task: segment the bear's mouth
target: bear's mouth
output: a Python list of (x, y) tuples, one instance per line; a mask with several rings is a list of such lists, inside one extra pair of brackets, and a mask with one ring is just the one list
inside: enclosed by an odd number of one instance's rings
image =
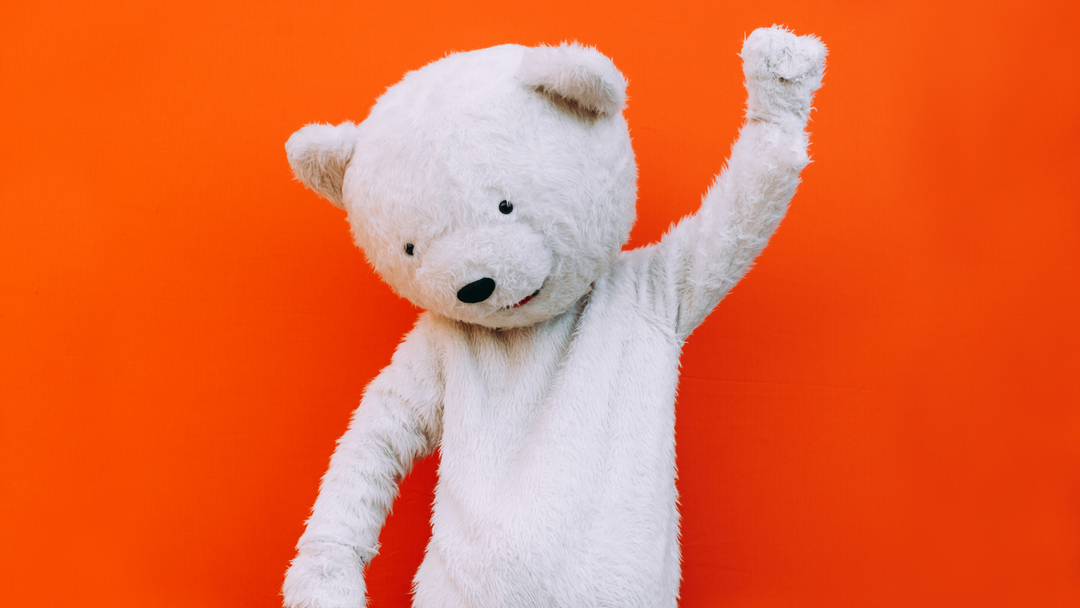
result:
[(539, 294), (542, 288), (537, 290), (517, 303), (511, 306), (505, 307), (508, 309), (515, 309), (524, 305), (533, 299), (537, 295)]

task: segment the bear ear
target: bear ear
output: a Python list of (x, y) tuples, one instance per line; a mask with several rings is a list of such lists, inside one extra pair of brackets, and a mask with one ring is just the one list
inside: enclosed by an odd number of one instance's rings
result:
[(342, 188), (345, 171), (352, 156), (358, 137), (358, 126), (350, 122), (345, 122), (337, 126), (318, 124), (310, 124), (295, 132), (285, 144), (288, 161), (296, 177), (301, 183), (343, 210)]
[(545, 46), (526, 48), (523, 59), (515, 75), (521, 83), (548, 97), (557, 104), (585, 114), (592, 118), (617, 115), (625, 107), (627, 82), (611, 60), (593, 48), (583, 46), (575, 42), (564, 43), (557, 47)]

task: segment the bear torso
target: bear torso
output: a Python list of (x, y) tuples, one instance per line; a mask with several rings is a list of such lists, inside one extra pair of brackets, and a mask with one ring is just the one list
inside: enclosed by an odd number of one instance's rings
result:
[(441, 361), (442, 403), (441, 461), (433, 517), (433, 537), (417, 579), (416, 606), (675, 606), (680, 575), (675, 478), (674, 402), (681, 345), (673, 315), (673, 291), (653, 248), (624, 253), (595, 283), (591, 292), (565, 313), (534, 327), (496, 330), (429, 315), (419, 323)]

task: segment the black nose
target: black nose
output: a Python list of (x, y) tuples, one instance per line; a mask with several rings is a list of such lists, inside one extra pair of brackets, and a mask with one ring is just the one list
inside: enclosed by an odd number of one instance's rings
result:
[(496, 285), (494, 280), (490, 278), (483, 278), (466, 285), (459, 290), (457, 296), (460, 301), (471, 304), (481, 302), (487, 299), (493, 292)]

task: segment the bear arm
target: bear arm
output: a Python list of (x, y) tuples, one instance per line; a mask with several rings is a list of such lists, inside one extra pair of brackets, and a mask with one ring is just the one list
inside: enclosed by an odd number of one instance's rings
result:
[(751, 267), (784, 215), (799, 182), (799, 172), (808, 164), (806, 124), (814, 91), (820, 87), (826, 49), (814, 36), (799, 36), (775, 27), (756, 30), (745, 42), (742, 53), (748, 96), (746, 119), (726, 165), (706, 195), (698, 212), (680, 222), (664, 236), (656, 251), (676, 302), (674, 319), (677, 335), (684, 340)]
[(398, 483), (411, 469), (414, 461), (433, 452), (441, 438), (441, 409), (442, 387), (437, 355), (420, 324), (397, 349), (391, 362), (368, 387), (347, 431), (339, 440), (304, 533), (297, 544), (298, 554), (286, 575), (284, 587), (285, 605), (294, 608), (326, 608), (364, 605), (363, 567), (377, 554), (379, 534), (398, 490)]

